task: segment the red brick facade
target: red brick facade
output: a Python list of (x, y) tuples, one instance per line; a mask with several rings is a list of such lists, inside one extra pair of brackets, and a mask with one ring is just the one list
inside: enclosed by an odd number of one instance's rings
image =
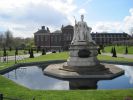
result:
[(44, 49), (49, 50), (68, 50), (70, 44), (73, 37), (73, 26), (69, 25), (64, 27), (62, 26), (61, 30), (57, 30), (57, 31), (51, 33), (51, 32), (46, 30), (44, 26), (41, 27), (43, 28), (34, 33), (34, 39), (36, 47), (46, 48)]
[[(57, 30), (57, 31), (51, 33), (49, 30), (49, 28), (45, 28), (45, 26), (42, 26), (42, 28), (36, 32), (34, 34), (34, 38), (36, 47), (46, 48), (44, 49), (49, 50), (68, 50), (69, 48), (69, 46), (72, 40), (74, 31), (73, 26), (69, 25), (64, 27), (62, 26), (61, 30)], [(131, 38), (130, 37), (128, 34), (124, 33), (94, 33), (92, 32), (91, 34), (94, 41), (99, 45), (108, 45), (112, 44), (115, 41), (127, 40)]]

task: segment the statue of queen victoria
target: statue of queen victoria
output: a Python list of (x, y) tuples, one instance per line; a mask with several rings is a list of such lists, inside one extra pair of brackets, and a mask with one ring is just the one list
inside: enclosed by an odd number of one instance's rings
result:
[(91, 43), (95, 44), (95, 43), (92, 39), (90, 32), (91, 32), (92, 28), (88, 27), (86, 22), (84, 22), (84, 15), (81, 15), (81, 21), (80, 21), (77, 23), (75, 19), (74, 33), (73, 40), (72, 39), (72, 44), (74, 44), (78, 42), (83, 42), (83, 41), (87, 42), (91, 42)]

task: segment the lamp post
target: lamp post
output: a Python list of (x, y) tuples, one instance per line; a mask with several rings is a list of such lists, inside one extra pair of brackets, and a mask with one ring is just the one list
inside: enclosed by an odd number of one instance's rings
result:
[(15, 65), (17, 63), (16, 58), (16, 51), (15, 54)]

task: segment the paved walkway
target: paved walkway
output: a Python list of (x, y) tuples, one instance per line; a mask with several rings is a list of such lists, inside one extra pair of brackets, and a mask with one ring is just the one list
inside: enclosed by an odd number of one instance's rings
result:
[[(117, 54), (117, 57), (121, 57), (126, 58), (133, 59), (133, 54)], [(102, 55), (112, 56), (112, 54), (110, 53), (102, 53)]]

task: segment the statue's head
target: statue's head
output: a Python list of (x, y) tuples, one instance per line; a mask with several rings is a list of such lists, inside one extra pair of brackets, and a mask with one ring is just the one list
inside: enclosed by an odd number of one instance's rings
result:
[(81, 21), (85, 20), (84, 19), (84, 15), (81, 15)]

